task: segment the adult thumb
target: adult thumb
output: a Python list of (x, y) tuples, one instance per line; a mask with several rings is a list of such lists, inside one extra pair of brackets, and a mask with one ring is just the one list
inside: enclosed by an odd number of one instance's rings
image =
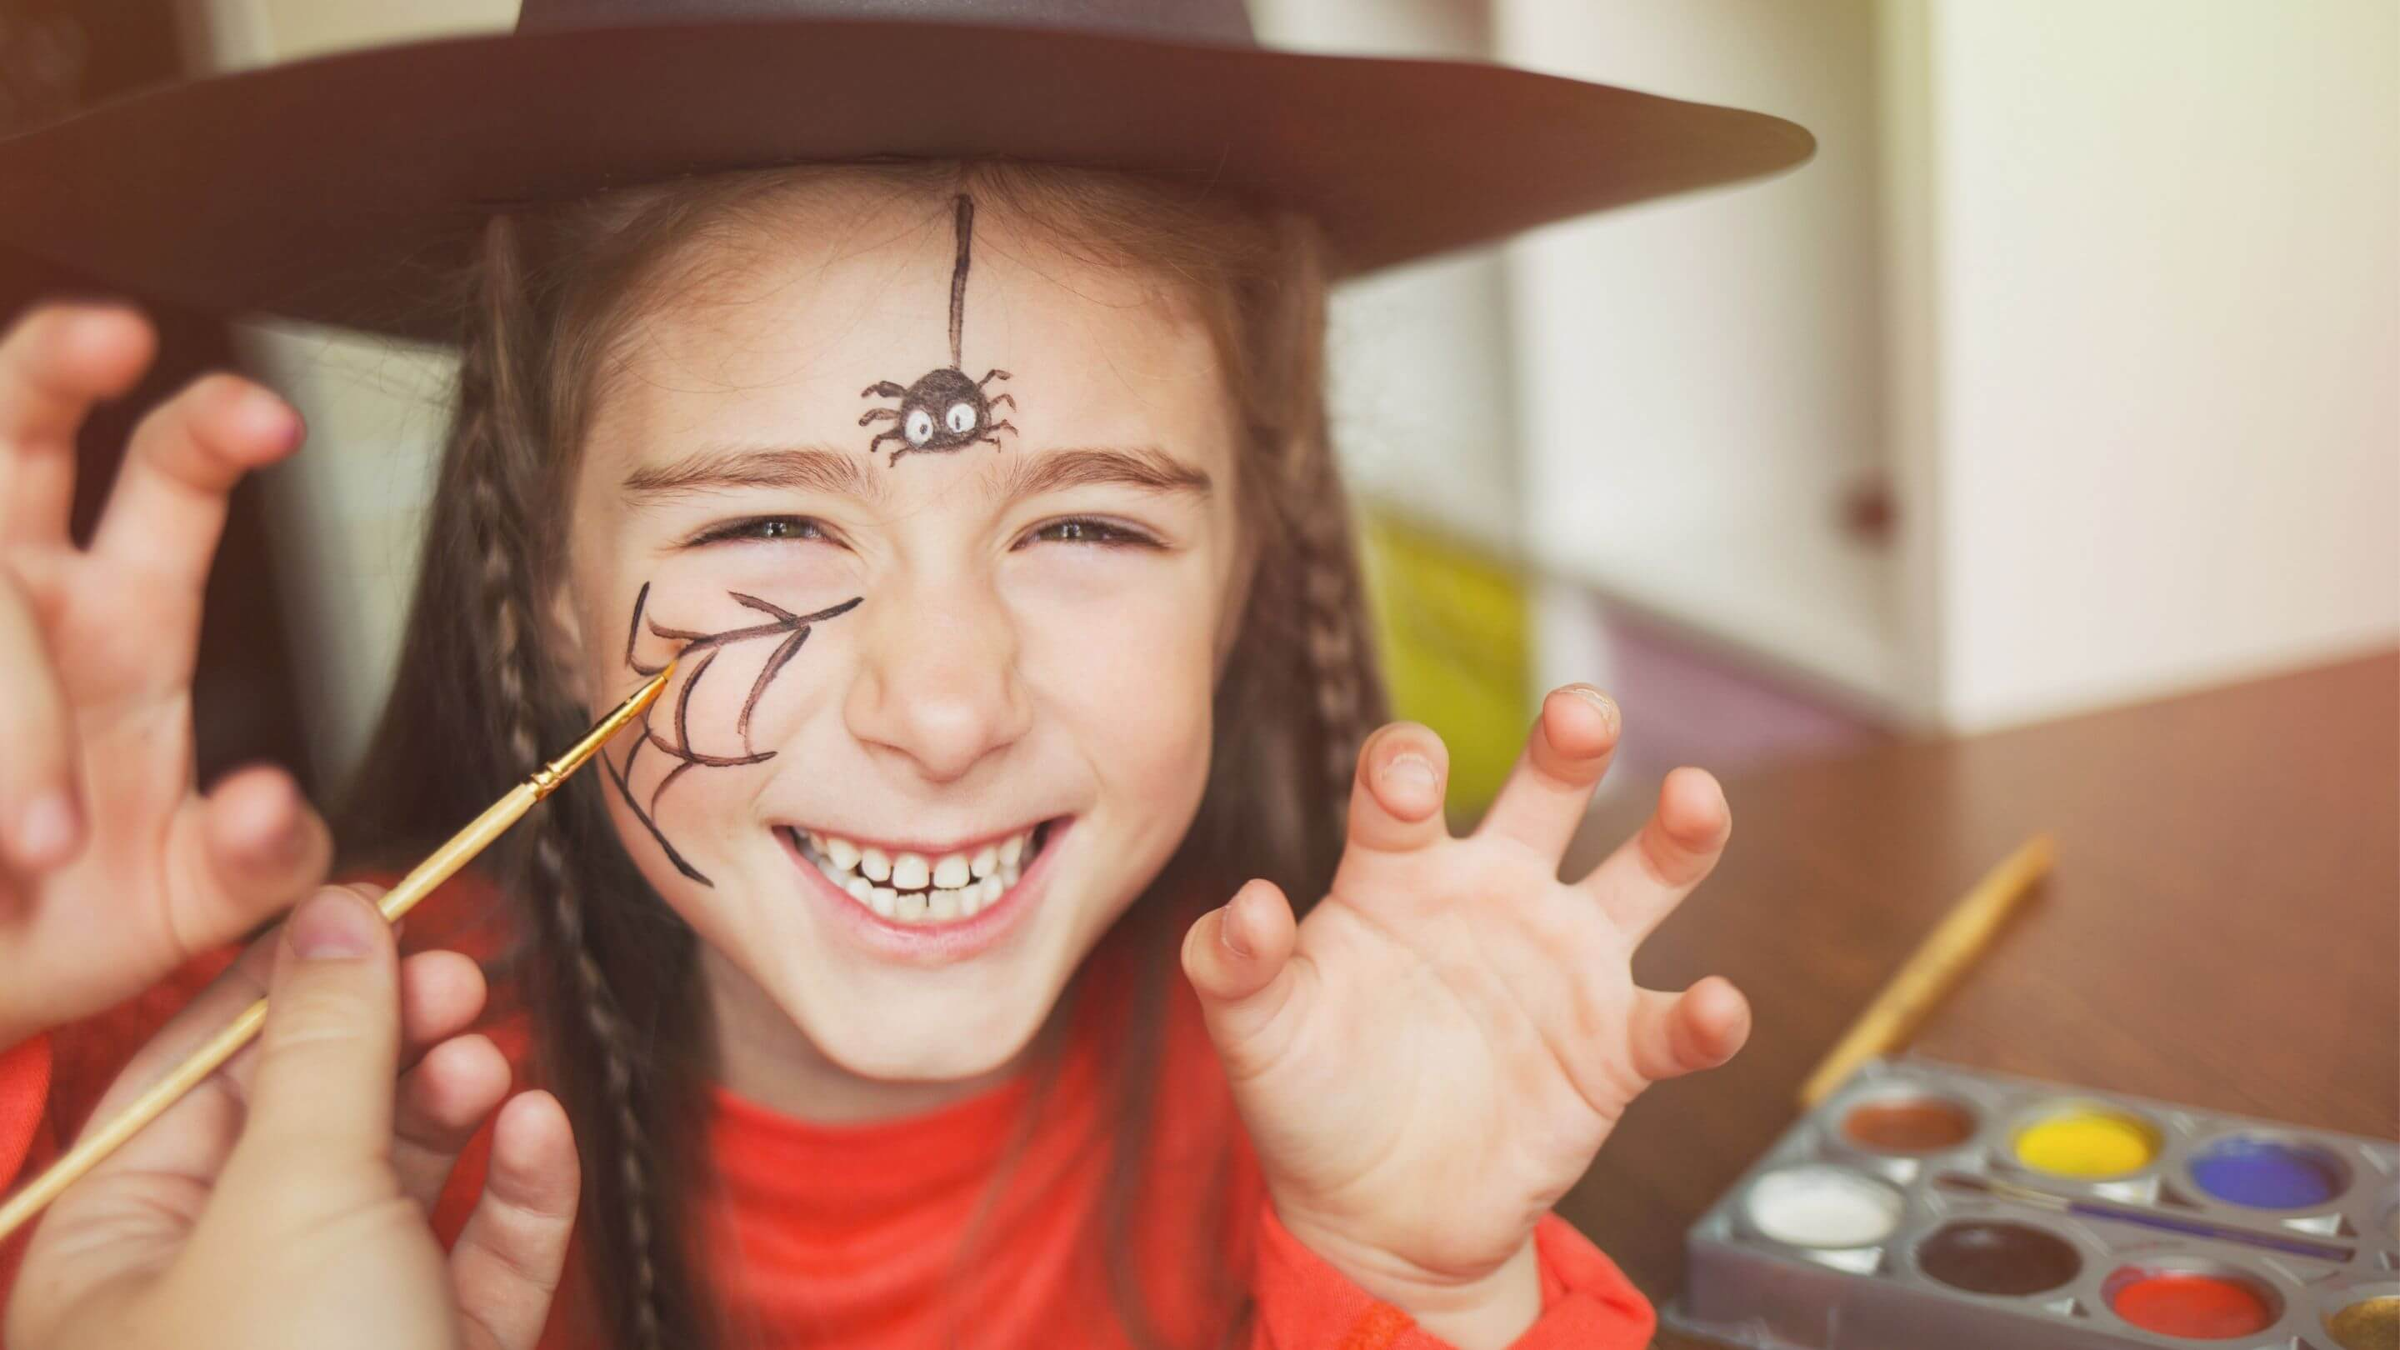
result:
[(304, 1170), (322, 1181), (372, 1168), (388, 1173), (397, 1064), (401, 1041), (397, 958), (393, 933), (373, 907), (350, 889), (321, 888), (293, 912), (277, 945), (259, 1054), (248, 1096), (248, 1119), (229, 1169), (243, 1168), (246, 1160), (279, 1171)]

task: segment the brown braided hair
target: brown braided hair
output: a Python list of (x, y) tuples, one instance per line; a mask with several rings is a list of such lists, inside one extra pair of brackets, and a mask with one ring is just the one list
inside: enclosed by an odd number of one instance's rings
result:
[[(352, 864), (404, 865), (580, 731), (594, 711), (571, 698), (547, 615), (564, 582), (564, 510), (595, 388), (619, 334), (659, 297), (694, 283), (709, 254), (687, 244), (775, 226), (788, 194), (841, 174), (940, 197), (969, 189), (1106, 265), (1140, 266), (1181, 286), (1212, 333), (1246, 439), (1235, 470), (1237, 507), (1250, 526), (1248, 592), (1218, 686), (1209, 788), (1183, 846), (1110, 937), (1137, 952), (1140, 992), (1111, 1055), (1118, 1094), (1109, 1178), (1091, 1242), (1127, 1332), (1142, 1346), (1176, 1345), (1153, 1324), (1124, 1238), (1152, 1215), (1142, 1203), (1169, 984), (1183, 927), (1251, 876), (1272, 878), (1301, 906), (1323, 892), (1340, 849), (1340, 820), (1360, 736), (1382, 716), (1346, 509), (1328, 441), (1323, 392), (1325, 261), (1315, 227), (1185, 187), (1110, 174), (992, 161), (786, 168), (702, 177), (495, 216), (481, 226), (458, 296), (462, 321), (458, 405), (440, 466), (397, 681), (340, 823)], [(539, 1040), (538, 1075), (565, 1103), (584, 1164), (581, 1282), (594, 1304), (574, 1321), (578, 1341), (635, 1350), (692, 1350), (728, 1341), (698, 1277), (695, 1217), (709, 1188), (704, 1136), (714, 1048), (695, 935), (647, 884), (617, 837), (592, 774), (571, 781), (482, 864), (511, 899), (514, 943), (495, 974), (495, 991), (527, 1000)], [(1243, 1317), (1237, 1280), (1213, 1267), (1196, 1273), (1226, 1294), (1225, 1323), (1195, 1344), (1224, 1343)], [(1196, 1261), (1225, 1245), (1198, 1241)]]

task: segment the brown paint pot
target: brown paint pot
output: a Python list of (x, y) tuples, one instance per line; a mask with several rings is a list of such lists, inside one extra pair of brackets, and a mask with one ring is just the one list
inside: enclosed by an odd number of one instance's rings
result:
[(1920, 1243), (1916, 1250), (1917, 1265), (1927, 1276), (1952, 1287), (1976, 1294), (2011, 1296), (2033, 1295), (2063, 1286), (2079, 1274), (2083, 1260), (2071, 1244), (2050, 1232), (2023, 1224), (1994, 1221), (1961, 1221), (1944, 1226)]
[(1965, 1106), (1945, 1098), (1926, 1096), (1877, 1098), (1861, 1103), (1848, 1112), (1841, 1127), (1844, 1137), (1855, 1147), (1878, 1153), (1921, 1154), (1951, 1149), (1965, 1143), (1975, 1134), (1976, 1119)]

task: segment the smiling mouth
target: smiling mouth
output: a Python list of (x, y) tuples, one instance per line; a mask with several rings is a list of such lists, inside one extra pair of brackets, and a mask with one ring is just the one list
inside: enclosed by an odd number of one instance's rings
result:
[(879, 917), (900, 924), (936, 924), (971, 917), (997, 903), (1016, 883), (1047, 842), (1056, 821), (1046, 821), (1027, 830), (961, 850), (937, 854), (887, 850), (823, 832), (777, 827), (802, 858), (818, 869), (836, 888)]

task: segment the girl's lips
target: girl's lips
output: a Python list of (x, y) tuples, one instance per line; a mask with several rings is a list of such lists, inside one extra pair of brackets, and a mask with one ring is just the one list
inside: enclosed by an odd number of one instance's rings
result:
[(844, 891), (808, 856), (797, 832), (787, 827), (775, 831), (802, 877), (803, 887), (831, 912), (831, 918), (871, 953), (886, 960), (934, 967), (970, 959), (998, 945), (1036, 905), (1048, 882), (1053, 860), (1073, 823), (1073, 817), (1059, 817), (1041, 827), (1042, 845), (1032, 854), (1015, 882), (971, 916), (950, 920), (885, 918)]

